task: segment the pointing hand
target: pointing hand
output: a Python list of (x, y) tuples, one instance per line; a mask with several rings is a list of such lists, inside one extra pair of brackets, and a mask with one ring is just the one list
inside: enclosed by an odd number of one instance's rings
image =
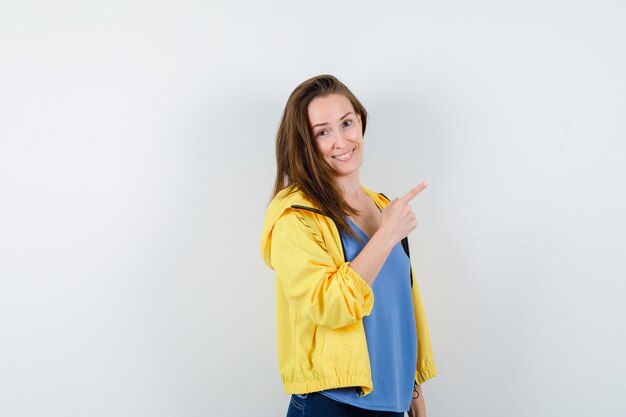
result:
[(408, 203), (427, 187), (427, 182), (423, 181), (403, 196), (392, 201), (382, 210), (382, 221), (381, 228), (391, 240), (394, 245), (405, 237), (416, 228), (417, 224), (416, 218), (411, 208)]

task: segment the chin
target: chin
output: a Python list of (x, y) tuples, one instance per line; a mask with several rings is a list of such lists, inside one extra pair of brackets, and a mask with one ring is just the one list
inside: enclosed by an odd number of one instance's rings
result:
[(341, 169), (338, 169), (334, 168), (335, 171), (337, 176), (348, 176), (353, 174), (358, 171), (359, 167), (355, 167), (349, 167), (351, 168), (345, 167), (341, 167)]

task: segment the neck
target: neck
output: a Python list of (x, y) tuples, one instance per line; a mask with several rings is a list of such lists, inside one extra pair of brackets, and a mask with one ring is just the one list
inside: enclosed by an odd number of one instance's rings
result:
[(337, 178), (337, 182), (339, 186), (345, 200), (348, 201), (354, 200), (359, 198), (364, 192), (361, 186), (358, 174), (355, 173), (355, 175), (346, 176)]

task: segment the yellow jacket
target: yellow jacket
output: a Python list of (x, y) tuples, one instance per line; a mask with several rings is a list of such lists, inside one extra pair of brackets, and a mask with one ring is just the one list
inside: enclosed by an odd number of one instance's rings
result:
[[(369, 285), (345, 260), (341, 238), (335, 223), (312, 205), (300, 191), (290, 192), (285, 188), (273, 199), (267, 210), (261, 241), (261, 250), (265, 263), (276, 272), (276, 304), (277, 338), (279, 371), (287, 393), (304, 393), (349, 386), (361, 387), (361, 395), (367, 395), (373, 388), (368, 351), (362, 319), (371, 313), (374, 302), (373, 293)], [(418, 361), (414, 377), (419, 385), (437, 374), (433, 359), (430, 339), (421, 298), (417, 283), (413, 279), (412, 292), (418, 340)], [(388, 198), (362, 187), (381, 209), (389, 203)]]

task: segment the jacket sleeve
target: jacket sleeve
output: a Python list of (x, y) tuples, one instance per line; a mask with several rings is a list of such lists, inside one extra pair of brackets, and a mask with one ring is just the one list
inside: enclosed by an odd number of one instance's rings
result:
[(428, 327), (426, 321), (425, 312), (420, 291), (417, 280), (415, 278), (414, 268), (411, 265), (411, 273), (413, 277), (412, 295), (416, 324), (416, 328), (418, 343), (418, 357), (415, 375), (415, 380), (417, 384), (421, 384), (427, 380), (437, 376), (437, 370), (435, 366)]
[(355, 323), (371, 313), (374, 297), (371, 287), (346, 261), (337, 265), (311, 227), (303, 222), (293, 211), (287, 211), (275, 224), (272, 232), (271, 247), (272, 265), (283, 287), (286, 298), (299, 314), (305, 316), (318, 325), (336, 329)]

